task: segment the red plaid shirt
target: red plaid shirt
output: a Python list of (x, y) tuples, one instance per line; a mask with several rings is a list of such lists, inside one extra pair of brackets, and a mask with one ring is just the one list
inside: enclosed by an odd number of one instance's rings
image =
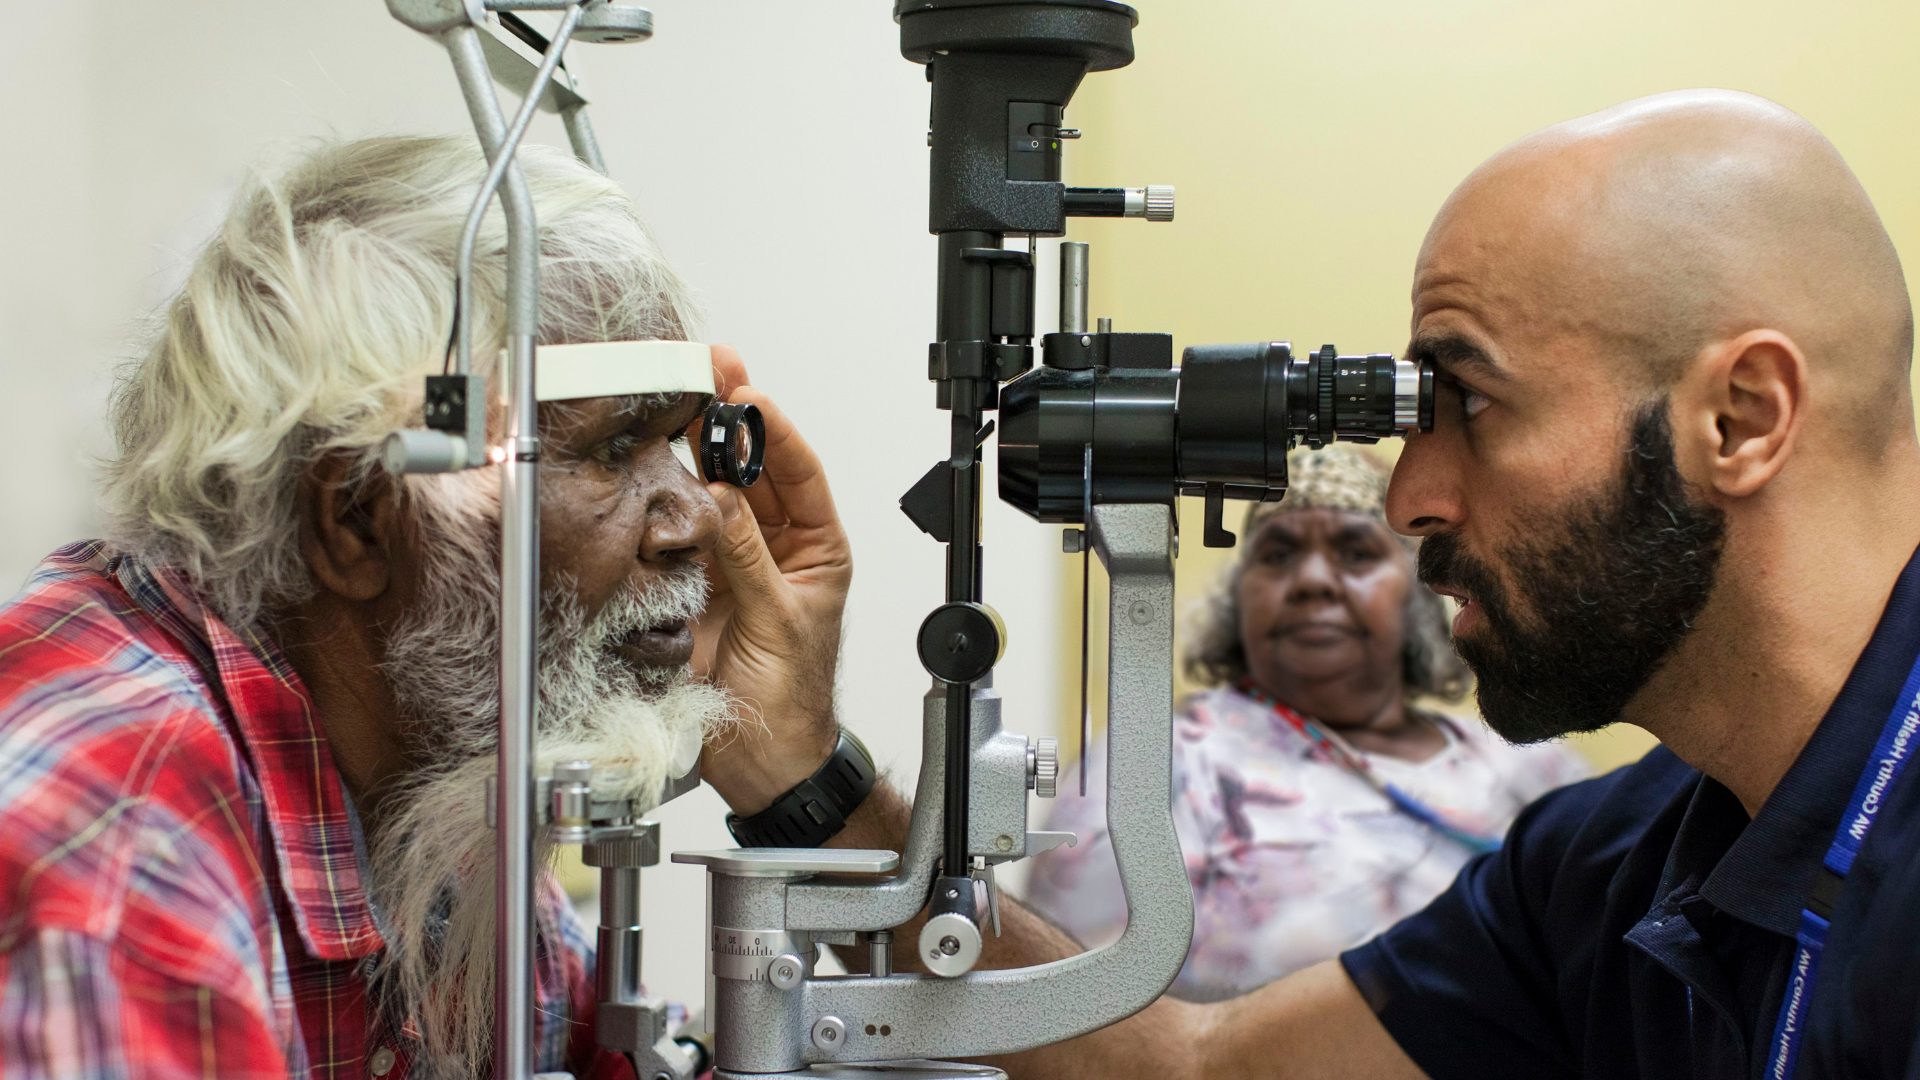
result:
[[(0, 609), (0, 1074), (36, 1077), (405, 1077), (413, 1043), (404, 1033), (372, 1046), (364, 970), (383, 944), (366, 894), (354, 820), (306, 689), (271, 642), (237, 634), (201, 606), (183, 580), (93, 543), (71, 545), (48, 558), (17, 597)], [(631, 1076), (624, 1060), (598, 1050), (590, 1031), (594, 1002), (585, 935), (552, 882), (543, 900), (565, 946), (539, 955), (539, 1067), (598, 1077)]]

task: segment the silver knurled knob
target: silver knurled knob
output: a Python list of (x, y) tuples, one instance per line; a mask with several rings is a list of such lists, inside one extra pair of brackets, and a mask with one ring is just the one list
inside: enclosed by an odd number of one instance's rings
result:
[(1034, 790), (1039, 797), (1050, 799), (1056, 797), (1059, 768), (1058, 753), (1058, 739), (1051, 737), (1041, 737), (1036, 740), (1034, 751)]
[(582, 850), (582, 858), (585, 865), (602, 868), (638, 868), (656, 865), (659, 861), (659, 828), (656, 822), (644, 820), (626, 828), (597, 829)]
[(1146, 207), (1144, 217), (1149, 221), (1173, 221), (1175, 211), (1175, 188), (1170, 185), (1146, 185)]

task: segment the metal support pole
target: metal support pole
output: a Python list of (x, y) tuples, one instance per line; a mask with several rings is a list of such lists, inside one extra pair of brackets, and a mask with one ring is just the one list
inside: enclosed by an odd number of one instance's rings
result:
[[(501, 380), (508, 402), (506, 460), (502, 466), (501, 682), (496, 849), (495, 1020), (494, 1075), (502, 1080), (530, 1080), (533, 1073), (532, 984), (534, 868), (532, 861), (537, 674), (536, 623), (539, 601), (537, 408), (534, 389), (534, 347), (538, 314), (538, 243), (533, 204), (520, 166), (510, 162), (503, 176), (501, 198), (507, 225), (507, 367)], [(490, 162), (499, 157), (508, 128), (493, 88), (476, 28), (462, 25), (443, 35), (466, 101)]]
[(597, 997), (600, 1002), (629, 1004), (641, 1001), (641, 964), (643, 933), (641, 918), (641, 872), (638, 866), (608, 866), (601, 869), (601, 908), (597, 945), (598, 962)]
[(1060, 244), (1059, 331), (1063, 333), (1088, 333), (1089, 280), (1089, 244), (1067, 241)]

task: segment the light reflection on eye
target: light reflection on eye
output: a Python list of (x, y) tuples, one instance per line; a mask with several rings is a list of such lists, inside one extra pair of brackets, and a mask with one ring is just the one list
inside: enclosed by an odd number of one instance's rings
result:
[(1461, 386), (1460, 390), (1462, 410), (1466, 419), (1471, 420), (1486, 409), (1491, 403), (1490, 398)]

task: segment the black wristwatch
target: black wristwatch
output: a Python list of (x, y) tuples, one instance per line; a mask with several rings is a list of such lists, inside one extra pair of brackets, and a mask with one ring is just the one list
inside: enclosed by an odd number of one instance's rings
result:
[(857, 737), (842, 727), (835, 750), (817, 772), (775, 800), (765, 810), (745, 819), (729, 812), (725, 821), (733, 838), (743, 847), (780, 847), (803, 848), (819, 847), (843, 829), (847, 820), (870, 793), (877, 777), (872, 757)]

